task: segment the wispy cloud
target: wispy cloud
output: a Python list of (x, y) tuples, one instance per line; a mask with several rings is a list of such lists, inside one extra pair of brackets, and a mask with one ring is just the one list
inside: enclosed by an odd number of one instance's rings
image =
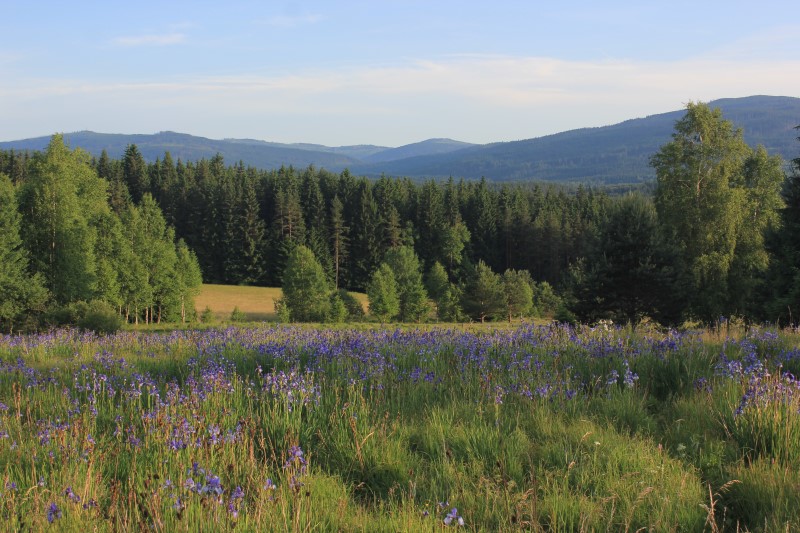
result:
[(180, 44), (186, 41), (186, 35), (182, 33), (169, 33), (165, 34), (148, 34), (133, 36), (125, 36), (116, 38), (113, 42), (118, 45), (128, 47), (151, 46), (166, 46)]
[[(135, 132), (174, 129), (213, 137), (244, 136), (273, 140), (319, 142), (330, 144), (367, 142), (398, 145), (430, 137), (452, 137), (477, 143), (528, 138), (575, 128), (616, 123), (631, 118), (680, 109), (688, 101), (763, 94), (794, 96), (800, 84), (800, 59), (734, 60), (719, 56), (669, 62), (619, 60), (598, 62), (570, 61), (546, 57), (458, 56), (378, 68), (370, 67), (310, 70), (283, 76), (200, 76), (193, 78), (154, 79), (143, 83), (92, 83), (81, 80), (20, 80), (0, 82), (0, 115), (30, 122), (39, 114), (42, 123), (51, 124), (56, 113), (81, 124), (76, 129), (96, 128), (113, 118), (114, 130)], [(59, 129), (72, 131), (66, 124)]]

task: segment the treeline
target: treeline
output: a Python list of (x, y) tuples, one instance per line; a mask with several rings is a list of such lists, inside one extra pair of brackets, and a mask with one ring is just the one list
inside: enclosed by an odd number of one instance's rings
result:
[[(418, 275), (438, 317), (444, 320), (502, 318), (545, 311), (564, 319), (638, 321), (645, 317), (676, 325), (689, 318), (712, 324), (721, 317), (739, 316), (751, 320), (794, 321), (792, 311), (800, 295), (799, 191), (797, 171), (785, 177), (780, 159), (747, 147), (738, 131), (716, 111), (702, 104), (689, 104), (686, 116), (677, 123), (674, 138), (651, 158), (658, 176), (653, 194), (613, 195), (602, 189), (534, 184), (496, 185), (482, 181), (416, 181), (384, 177), (375, 180), (313, 168), (261, 170), (239, 164), (227, 165), (220, 156), (195, 162), (173, 161), (169, 153), (153, 163), (146, 163), (135, 145), (130, 145), (121, 160), (110, 159), (107, 154), (89, 162), (94, 178), (107, 185), (107, 208), (128, 232), (130, 212), (163, 212), (166, 241), (177, 239), (194, 252), (205, 282), (284, 287), (291, 256), (301, 247), (318, 263), (327, 283), (326, 296), (335, 316), (348, 289), (378, 294), (377, 286), (390, 286), (389, 269), (400, 292)], [(20, 200), (20, 211), (25, 217), (27, 190), (41, 177), (40, 160), (49, 156), (0, 152), (0, 171), (10, 176)], [(118, 309), (145, 320), (156, 320), (172, 309), (163, 298), (135, 299), (120, 296), (110, 299)], [(509, 309), (509, 294), (521, 291), (523, 279), (534, 295), (529, 310)], [(41, 245), (22, 232), (32, 254), (33, 271), (48, 275)], [(429, 315), (395, 311), (392, 297), (381, 319), (426, 319)], [(63, 290), (50, 283), (53, 296)], [(412, 262), (413, 277), (403, 270)]]
[(164, 219), (160, 207), (149, 193), (142, 194), (138, 203), (112, 204), (111, 184), (98, 174), (92, 161), (85, 152), (69, 150), (57, 134), (45, 151), (25, 158), (24, 165), (17, 165), (19, 160), (6, 154), (0, 178), (0, 325), (4, 330), (71, 323), (85, 324), (93, 329), (116, 329), (121, 320), (140, 322), (179, 321), (194, 313), (193, 297), (202, 283), (201, 273), (195, 256)]

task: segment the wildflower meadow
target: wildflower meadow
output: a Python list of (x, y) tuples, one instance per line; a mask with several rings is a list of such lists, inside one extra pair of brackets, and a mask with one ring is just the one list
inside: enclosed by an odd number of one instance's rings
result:
[(0, 337), (0, 524), (9, 531), (499, 531), (781, 531), (800, 529), (800, 381), (800, 333), (754, 329), (733, 334), (620, 328), (521, 325), (513, 328), (331, 328), (266, 325), (165, 333), (123, 332), (105, 337), (66, 329), (38, 335)]

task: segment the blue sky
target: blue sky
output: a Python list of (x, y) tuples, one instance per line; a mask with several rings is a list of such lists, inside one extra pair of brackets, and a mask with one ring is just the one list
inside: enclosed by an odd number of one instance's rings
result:
[(111, 133), (154, 133), (166, 129), (214, 138), (252, 138), (280, 142), (309, 142), (329, 145), (372, 144), (397, 146), (439, 136), (477, 143), (524, 139), (586, 126), (598, 126), (681, 108), (688, 102), (759, 94), (800, 96), (800, 11), (794, 1), (712, 2), (675, 0), (670, 2), (506, 1), (235, 1), (44, 2), (33, 0), (0, 2), (0, 141), (83, 130)]

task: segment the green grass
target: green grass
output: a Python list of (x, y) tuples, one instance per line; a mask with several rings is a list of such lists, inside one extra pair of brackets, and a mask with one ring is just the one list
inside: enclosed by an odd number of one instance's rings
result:
[[(773, 531), (800, 530), (798, 400), (780, 366), (794, 364), (798, 334), (752, 331), (736, 339), (646, 331), (520, 327), (321, 328), (265, 326), (153, 334), (128, 331), (109, 338), (71, 332), (0, 339), (0, 516), (6, 530), (115, 531), (436, 531), (458, 528), (458, 516), (468, 531)], [(48, 524), (48, 507), (56, 504), (61, 514)], [(288, 454), (296, 445), (304, 451), (302, 458)], [(744, 397), (755, 398), (737, 413)]]

